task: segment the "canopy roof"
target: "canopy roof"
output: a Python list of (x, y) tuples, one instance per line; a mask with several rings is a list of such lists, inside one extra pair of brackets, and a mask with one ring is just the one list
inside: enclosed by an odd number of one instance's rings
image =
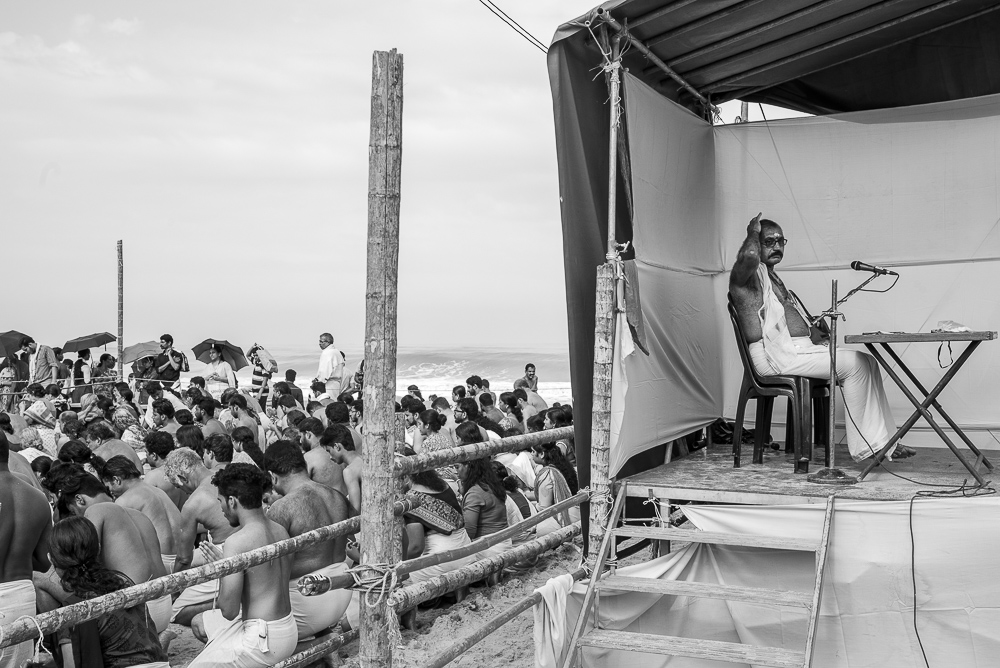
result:
[[(1000, 93), (1000, 39), (1000, 0), (613, 0), (600, 6), (697, 91), (715, 104), (734, 99), (767, 103), (815, 114), (824, 114), (905, 106)], [(631, 72), (657, 91), (701, 114), (701, 103), (637, 49), (627, 49), (622, 61)], [(584, 17), (557, 32), (554, 42), (579, 31)]]

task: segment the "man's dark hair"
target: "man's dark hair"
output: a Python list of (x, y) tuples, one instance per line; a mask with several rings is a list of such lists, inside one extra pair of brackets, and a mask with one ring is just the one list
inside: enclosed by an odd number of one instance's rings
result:
[(485, 392), (484, 392), (477, 396), (480, 403), (484, 408), (489, 407), (494, 405), (493, 396)]
[(241, 463), (230, 464), (213, 475), (212, 482), (217, 488), (220, 495), (224, 497), (235, 497), (245, 509), (258, 509), (262, 507), (263, 495), (270, 487), (270, 479), (266, 474), (253, 464)]
[(86, 428), (86, 439), (94, 439), (104, 441), (114, 439), (118, 436), (108, 424), (102, 421), (97, 421)]
[(490, 383), (488, 379), (484, 378), (482, 380), (482, 385), (483, 389), (489, 390), (490, 386)]
[(9, 463), (9, 459), (10, 449), (9, 442), (5, 433), (0, 430), (0, 464), (5, 464)]
[(527, 419), (526, 426), (529, 432), (544, 431), (544, 416), (541, 414), (535, 414)]
[(61, 430), (62, 434), (72, 439), (75, 439), (80, 437), (81, 432), (85, 427), (83, 423), (76, 419), (69, 419), (62, 423)]
[(530, 369), (536, 369), (536, 365), (533, 363), (527, 363), (524, 368), (525, 372), (526, 372)]
[(173, 341), (174, 341), (173, 337), (169, 334), (162, 334), (160, 338), (160, 340), (165, 341), (171, 346), (173, 345)]
[(457, 396), (459, 400), (465, 398), (467, 393), (464, 386), (459, 385), (454, 387), (452, 391), (453, 396)]
[(300, 447), (288, 440), (278, 440), (270, 445), (264, 456), (265, 470), (280, 476), (294, 473), (307, 471), (307, 465)]
[(29, 336), (25, 336), (20, 339), (19, 348), (23, 348), (35, 342), (33, 338)]
[(302, 420), (306, 418), (306, 414), (296, 409), (289, 411), (286, 415), (286, 421), (289, 426), (297, 427), (297, 426)]
[(475, 422), (468, 421), (461, 424), (457, 427), (455, 432), (461, 443), (462, 444), (469, 444), (481, 442), (483, 441), (479, 426)]
[(481, 377), (477, 375), (473, 375), (466, 379), (466, 385), (471, 386), (482, 387), (483, 381)]
[(306, 410), (311, 416), (314, 412), (320, 409), (324, 407), (320, 402), (314, 401), (308, 401), (306, 405)]
[(298, 404), (294, 396), (289, 393), (285, 393), (278, 399), (277, 406), (288, 409), (292, 409), (296, 408)]
[(135, 466), (133, 462), (123, 455), (118, 455), (111, 458), (106, 462), (101, 474), (102, 480), (107, 481), (117, 477), (123, 480), (139, 479), (141, 475)]
[(197, 405), (201, 411), (202, 411), (211, 418), (213, 417), (216, 409), (216, 401), (212, 398), (205, 398), (199, 401)]
[(39, 383), (30, 383), (25, 389), (26, 393), (36, 398), (42, 398), (45, 393), (45, 388)]
[(337, 397), (337, 401), (344, 403), (350, 407), (356, 400), (353, 393), (349, 391), (344, 391)]
[(169, 453), (176, 448), (175, 441), (172, 435), (166, 432), (154, 431), (146, 435), (144, 439), (144, 443), (147, 451), (157, 455), (160, 459), (165, 459)]
[(231, 433), (231, 438), (233, 442), (243, 444), (254, 442), (254, 438), (255, 436), (253, 432), (250, 428), (243, 426), (238, 426)]
[(321, 437), (325, 428), (322, 421), (319, 418), (307, 417), (298, 423), (296, 427), (302, 433), (308, 432), (318, 437)]
[(459, 407), (463, 410), (470, 421), (474, 421), (479, 417), (480, 413), (478, 403), (474, 398), (466, 397), (458, 402)]
[(447, 409), (451, 408), (451, 405), (445, 397), (438, 397), (432, 401), (432, 409), (438, 409), (440, 408)]
[(326, 389), (325, 383), (318, 381), (314, 381), (310, 386), (310, 390), (317, 395), (325, 393)]
[(203, 391), (206, 389), (206, 384), (204, 378), (200, 376), (195, 376), (190, 379), (189, 384), (194, 386), (198, 388)]
[(229, 398), (228, 403), (229, 407), (231, 408), (235, 405), (243, 410), (247, 410), (248, 404), (245, 396), (241, 394), (235, 394)]
[(293, 384), (297, 376), (296, 370), (292, 369), (286, 369), (285, 375), (286, 381)]
[(355, 445), (353, 436), (348, 428), (342, 424), (332, 424), (326, 428), (319, 442), (323, 446), (330, 446), (334, 444), (340, 444), (344, 450), (355, 451)]
[(168, 419), (174, 418), (175, 412), (174, 406), (169, 400), (163, 399), (158, 399), (153, 402), (152, 406), (154, 413), (161, 415)]
[(274, 384), (273, 388), (275, 392), (284, 395), (290, 394), (290, 387), (289, 383), (283, 381), (279, 381)]
[(224, 463), (231, 463), (233, 458), (233, 443), (231, 437), (225, 434), (213, 434), (205, 440), (205, 449), (211, 452), (217, 462)]
[(179, 428), (175, 435), (176, 441), (179, 447), (191, 449), (200, 456), (204, 456), (205, 442), (204, 435), (200, 426), (194, 425), (184, 425)]
[(175, 420), (182, 426), (194, 425), (194, 420), (192, 412), (187, 409), (181, 409), (176, 411), (175, 416)]
[(417, 414), (426, 409), (425, 405), (418, 399), (410, 395), (406, 395), (401, 398), (399, 402), (402, 412)]
[(526, 391), (522, 388), (517, 388), (513, 390), (514, 396), (518, 399), (527, 402), (527, 395)]
[(46, 394), (52, 396), (60, 396), (62, 393), (62, 388), (57, 384), (53, 383), (46, 386), (45, 391)]
[(337, 401), (329, 404), (325, 407), (324, 412), (329, 424), (336, 424), (347, 423), (349, 420), (349, 408), (345, 403)]
[(162, 384), (158, 381), (153, 380), (147, 382), (144, 387), (144, 388), (148, 395), (153, 396), (163, 391)]

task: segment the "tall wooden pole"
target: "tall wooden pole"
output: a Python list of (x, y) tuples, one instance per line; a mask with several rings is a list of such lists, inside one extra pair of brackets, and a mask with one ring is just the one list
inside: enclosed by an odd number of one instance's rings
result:
[(123, 302), (123, 277), (124, 273), (123, 254), (123, 241), (118, 239), (117, 244), (118, 276), (118, 330), (117, 335), (118, 351), (117, 360), (118, 380), (123, 381), (123, 365), (122, 361), (123, 351), (123, 321), (124, 317)]
[[(360, 543), (362, 565), (393, 565), (394, 532), (397, 526), (392, 511), (395, 492), (394, 460), (395, 420), (394, 416), (397, 339), (397, 295), (403, 84), (403, 57), (393, 50), (373, 53), (369, 163), (368, 230), (365, 355), (363, 477)], [(387, 605), (387, 595), (370, 606), (362, 596), (361, 610), (360, 663), (362, 668), (391, 668), (393, 651), (399, 631), (394, 612)]]
[(592, 425), (591, 434), (590, 486), (592, 493), (590, 505), (588, 539), (588, 559), (592, 564), (597, 558), (596, 551), (603, 541), (611, 491), (609, 470), (610, 452), (611, 393), (614, 356), (616, 281), (618, 254), (616, 235), (618, 135), (621, 109), (620, 104), (620, 36), (614, 36), (611, 41), (610, 94), (609, 145), (607, 262), (597, 269)]

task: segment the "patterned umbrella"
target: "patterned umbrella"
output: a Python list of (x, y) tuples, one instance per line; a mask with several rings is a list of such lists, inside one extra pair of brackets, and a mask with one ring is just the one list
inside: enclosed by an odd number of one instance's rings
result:
[(121, 361), (123, 365), (128, 364), (147, 357), (154, 357), (162, 353), (158, 341), (151, 341), (136, 344), (124, 348)]
[(218, 340), (210, 338), (195, 346), (192, 350), (198, 360), (206, 364), (211, 362), (209, 351), (213, 344), (218, 344), (222, 349), (222, 359), (230, 364), (234, 372), (249, 365), (249, 364), (241, 348), (224, 340)]

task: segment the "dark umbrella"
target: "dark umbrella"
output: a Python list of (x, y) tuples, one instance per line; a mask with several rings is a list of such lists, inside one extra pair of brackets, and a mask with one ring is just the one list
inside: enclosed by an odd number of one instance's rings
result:
[(15, 330), (11, 330), (0, 334), (0, 356), (8, 358), (20, 350), (20, 342), (26, 335)]
[(208, 352), (215, 343), (222, 347), (222, 359), (230, 364), (233, 370), (236, 371), (250, 365), (249, 364), (241, 348), (224, 340), (218, 340), (210, 338), (195, 346), (192, 350), (198, 360), (206, 364), (212, 362)]
[(108, 332), (92, 334), (67, 341), (63, 347), (63, 353), (76, 352), (86, 349), (95, 348), (117, 341), (117, 337)]

